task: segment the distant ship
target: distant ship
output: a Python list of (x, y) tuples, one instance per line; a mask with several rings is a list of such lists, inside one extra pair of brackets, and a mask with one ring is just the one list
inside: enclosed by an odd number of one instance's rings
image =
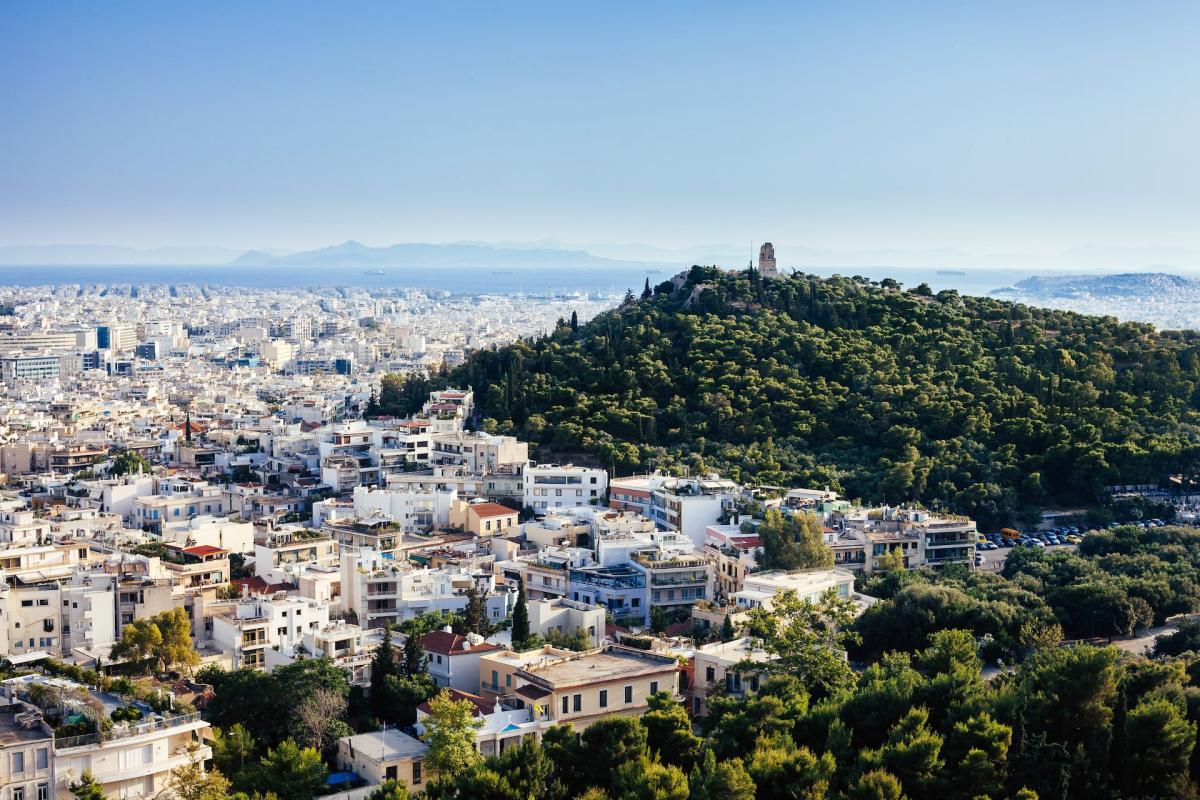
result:
[(965, 272), (956, 270), (938, 270), (936, 274), (942, 276), (964, 276), (967, 274)]
[(362, 274), (367, 275), (371, 275), (375, 276), (384, 275), (387, 273), (383, 270), (367, 270)]
[(493, 270), (491, 274), (496, 275), (514, 275), (515, 273), (511, 271)]
[(647, 274), (659, 274), (663, 271), (660, 269), (650, 269), (646, 270)]

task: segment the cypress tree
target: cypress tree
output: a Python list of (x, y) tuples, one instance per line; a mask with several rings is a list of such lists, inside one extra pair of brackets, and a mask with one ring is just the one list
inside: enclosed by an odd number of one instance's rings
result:
[(645, 281), (645, 285), (641, 297), (642, 300), (649, 299), (652, 295), (652, 291), (649, 282), (648, 276)]
[(725, 616), (721, 633), (721, 638), (723, 642), (731, 642), (735, 637), (735, 632), (729, 612)]
[(514, 647), (518, 647), (530, 639), (530, 626), (526, 598), (526, 594), (523, 579), (518, 578), (518, 595), (512, 618), (511, 638)]
[(413, 677), (426, 672), (426, 667), (424, 654), (419, 641), (419, 635), (415, 631), (406, 638), (404, 645), (402, 668), (403, 674), (407, 677)]
[(390, 627), (384, 626), (383, 639), (380, 645), (373, 654), (370, 682), (370, 697), (373, 713), (378, 717), (385, 718), (388, 708), (386, 685), (387, 678), (397, 673), (394, 650), (393, 650)]
[(571, 314), (570, 321), (570, 327), (572, 332), (576, 332), (579, 326), (577, 312), (573, 310)]

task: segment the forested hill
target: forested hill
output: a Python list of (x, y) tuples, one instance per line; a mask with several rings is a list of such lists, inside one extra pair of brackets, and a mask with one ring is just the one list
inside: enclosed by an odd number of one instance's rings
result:
[(584, 451), (619, 474), (674, 464), (720, 471), (735, 479), (774, 485), (827, 485), (871, 501), (936, 503), (994, 525), (1038, 505), (1095, 502), (1106, 484), (1156, 482), (1172, 472), (1194, 473), (1200, 449), (1199, 337), (1191, 333), (1157, 333), (1149, 326), (944, 292), (841, 277), (761, 278), (756, 272), (694, 268), (576, 329), (564, 323), (550, 336), (476, 354), (436, 382), (472, 386), (489, 427), (525, 436), (546, 455)]

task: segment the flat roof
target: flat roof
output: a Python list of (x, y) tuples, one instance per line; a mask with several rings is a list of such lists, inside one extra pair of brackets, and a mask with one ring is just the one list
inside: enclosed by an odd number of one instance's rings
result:
[[(20, 743), (29, 743), (39, 741), (53, 741), (53, 733), (42, 720), (41, 714), (31, 706), (20, 704), (0, 705), (0, 747), (6, 747)], [(28, 721), (29, 725), (23, 724), (20, 720)]]
[(365, 756), (381, 762), (406, 758), (422, 758), (428, 751), (428, 745), (417, 739), (394, 729), (358, 734), (345, 738), (352, 750)]
[(637, 654), (623, 650), (611, 649), (601, 652), (587, 653), (543, 666), (533, 667), (520, 670), (557, 688), (614, 680), (676, 669), (676, 665), (648, 655)]

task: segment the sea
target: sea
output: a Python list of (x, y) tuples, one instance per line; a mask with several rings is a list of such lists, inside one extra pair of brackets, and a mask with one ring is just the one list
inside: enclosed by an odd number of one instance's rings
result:
[[(358, 287), (368, 289), (411, 289), (467, 295), (503, 294), (508, 295), (559, 296), (578, 294), (621, 296), (628, 288), (639, 293), (647, 278), (652, 286), (687, 268), (682, 265), (665, 264), (660, 268), (618, 265), (613, 267), (564, 269), (545, 267), (502, 269), (457, 267), (364, 269), (298, 265), (254, 267), (223, 265), (188, 265), (18, 266), (0, 265), (0, 286), (106, 285), (111, 286), (181, 285), (268, 288)], [(984, 268), (946, 269), (903, 267), (810, 267), (802, 267), (802, 271), (822, 276), (859, 275), (876, 281), (889, 277), (910, 288), (924, 282), (935, 291), (953, 289), (963, 294), (984, 295), (1032, 276), (1054, 274), (1058, 271)]]

